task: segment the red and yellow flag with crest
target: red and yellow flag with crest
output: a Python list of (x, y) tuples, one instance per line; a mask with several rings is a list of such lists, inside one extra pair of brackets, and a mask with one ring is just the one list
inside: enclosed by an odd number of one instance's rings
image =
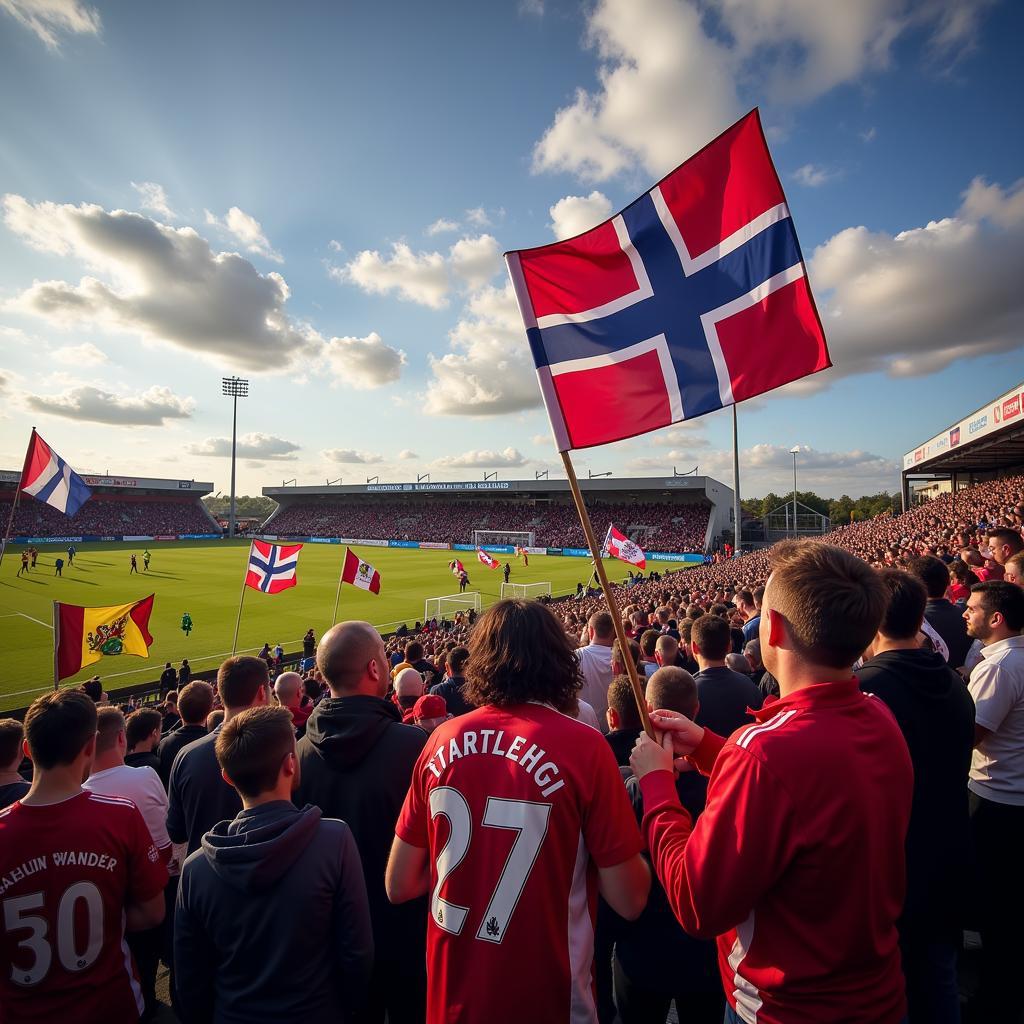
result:
[(87, 666), (109, 656), (132, 655), (146, 658), (153, 640), (148, 627), (153, 606), (154, 594), (141, 600), (120, 606), (86, 607), (54, 602), (55, 646), (55, 667), (57, 680), (72, 676)]

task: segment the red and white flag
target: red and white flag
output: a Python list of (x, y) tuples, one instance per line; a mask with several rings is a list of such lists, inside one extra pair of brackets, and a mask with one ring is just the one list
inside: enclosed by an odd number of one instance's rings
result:
[(501, 563), (482, 549), (477, 549), (477, 556), (479, 561), (484, 565), (491, 569), (498, 569)]
[(449, 563), (449, 566), (453, 575), (458, 576), (465, 571), (463, 563), (459, 559), (455, 559)]
[(303, 544), (285, 545), (253, 540), (251, 546), (245, 586), (270, 594), (274, 594), (297, 585), (297, 560)]
[(357, 555), (347, 548), (344, 566), (341, 579), (343, 583), (349, 583), (359, 588), (376, 594), (380, 593), (380, 574), (368, 563), (360, 559)]
[(611, 556), (635, 566), (642, 570), (646, 564), (645, 554), (639, 546), (619, 531), (613, 525), (609, 525), (602, 554)]

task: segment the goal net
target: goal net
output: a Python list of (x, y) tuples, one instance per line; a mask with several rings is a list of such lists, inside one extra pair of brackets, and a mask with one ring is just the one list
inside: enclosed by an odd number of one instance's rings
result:
[(473, 530), (473, 544), (478, 548), (488, 545), (535, 547), (535, 531), (507, 531)]
[(452, 616), (459, 611), (466, 611), (473, 609), (478, 612), (482, 609), (481, 595), (477, 592), (467, 592), (463, 593), (441, 596), (425, 599), (424, 622), (428, 622), (433, 618), (441, 619)]
[(501, 588), (501, 598), (511, 598), (534, 599), (544, 596), (552, 596), (552, 586), (549, 581), (529, 583), (502, 583)]

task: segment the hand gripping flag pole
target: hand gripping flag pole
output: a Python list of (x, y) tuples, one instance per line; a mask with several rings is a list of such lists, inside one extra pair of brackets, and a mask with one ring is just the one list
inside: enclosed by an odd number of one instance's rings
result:
[[(576, 237), (505, 254), (545, 406), (621, 645), (626, 640), (568, 452), (634, 437), (737, 404), (828, 368), (831, 362), (790, 211), (755, 108), (612, 218)], [(736, 425), (734, 417), (734, 509), (737, 553), (741, 548)], [(645, 701), (630, 657), (625, 659), (641, 717), (650, 732)]]

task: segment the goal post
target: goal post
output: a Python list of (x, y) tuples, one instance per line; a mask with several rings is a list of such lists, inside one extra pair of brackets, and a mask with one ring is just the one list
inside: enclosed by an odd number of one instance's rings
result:
[(529, 583), (502, 583), (501, 588), (501, 599), (510, 598), (533, 599), (552, 595), (552, 586), (550, 581)]
[(472, 609), (479, 613), (483, 607), (480, 592), (471, 591), (462, 593), (435, 597), (426, 599), (424, 613), (424, 622), (428, 622), (433, 618), (441, 619), (448, 615), (460, 611), (467, 611)]
[(486, 545), (505, 546), (516, 546), (524, 548), (535, 547), (535, 532), (530, 530), (513, 531), (478, 530), (474, 529), (472, 542), (478, 549)]

